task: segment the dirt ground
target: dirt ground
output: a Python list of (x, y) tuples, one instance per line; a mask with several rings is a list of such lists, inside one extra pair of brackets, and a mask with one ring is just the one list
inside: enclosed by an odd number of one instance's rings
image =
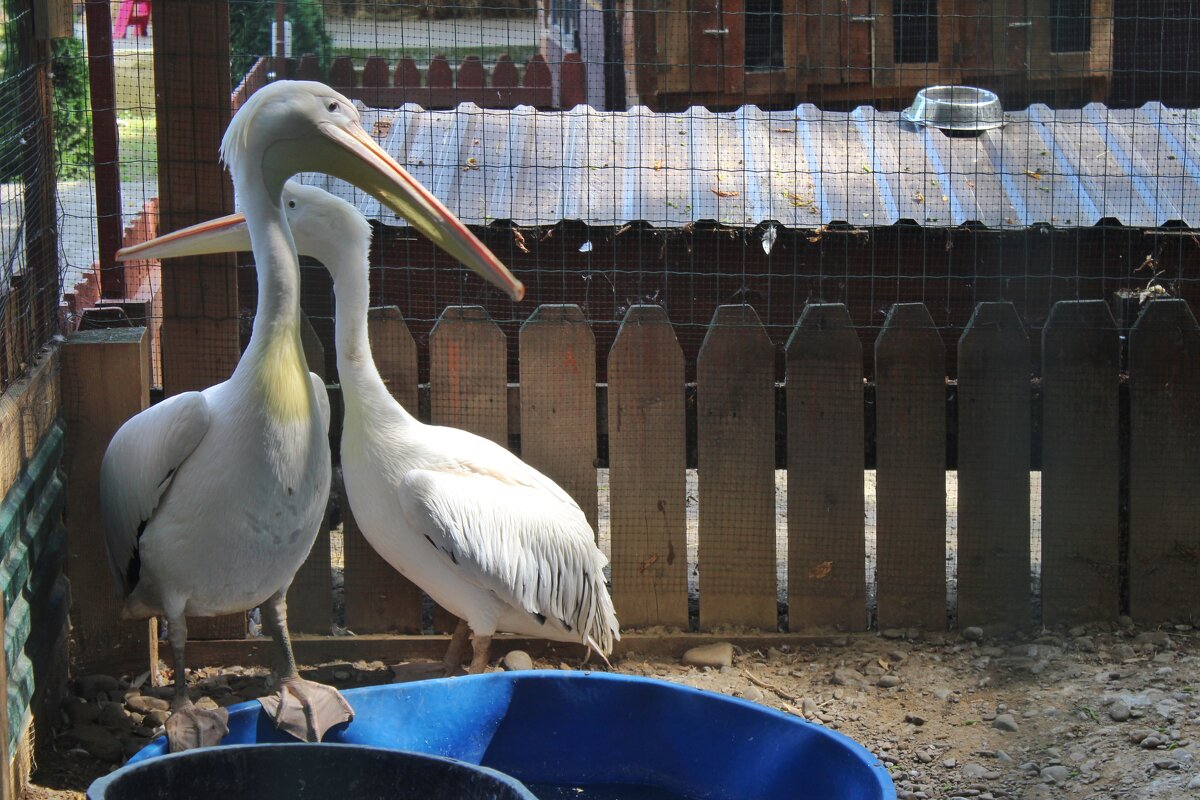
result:
[[(1200, 633), (1186, 625), (1151, 631), (1113, 623), (1008, 640), (971, 640), (978, 631), (921, 637), (916, 632), (886, 631), (883, 635), (847, 637), (832, 644), (763, 652), (735, 652), (731, 666), (723, 668), (684, 666), (678, 661), (627, 655), (615, 662), (615, 669), (743, 697), (834, 728), (860, 741), (890, 767), (900, 798), (1200, 798)], [(77, 681), (77, 689), (92, 700), (68, 699), (53, 745), (40, 751), (31, 798), (82, 798), (86, 785), (146, 741), (158, 716), (135, 713), (150, 701), (133, 702), (127, 675), (114, 686), (105, 679)], [(199, 670), (192, 680), (194, 692), (226, 705), (267, 692), (264, 670), (235, 668)], [(373, 663), (325, 665), (310, 671), (310, 675), (346, 688), (391, 680), (388, 665)], [(122, 754), (106, 762), (89, 755), (113, 746), (102, 738), (107, 729)], [(542, 669), (571, 668), (564, 664), (541, 661), (534, 665)], [(144, 689), (145, 695), (164, 695), (164, 689)]]

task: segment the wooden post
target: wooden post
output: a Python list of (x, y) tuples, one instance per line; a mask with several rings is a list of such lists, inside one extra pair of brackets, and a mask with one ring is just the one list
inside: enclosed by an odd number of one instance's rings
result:
[(122, 600), (114, 590), (100, 520), (99, 470), (108, 443), (121, 425), (149, 405), (149, 336), (146, 328), (116, 328), (79, 332), (68, 338), (62, 349), (61, 384), (62, 412), (67, 432), (63, 463), (69, 486), (65, 515), (69, 533), (67, 575), (71, 582), (74, 659), (82, 665), (98, 665), (112, 659), (135, 658), (140, 662), (146, 650), (146, 622), (121, 620)]
[[(434, 424), (453, 426), (464, 429), (507, 447), (508, 429), (507, 394), (507, 352), (505, 335), (482, 306), (449, 306), (442, 313), (430, 334), (430, 372), (431, 416)], [(452, 631), (457, 623), (454, 617), (439, 607), (435, 612), (434, 631)]]
[(1141, 313), (1131, 332), (1130, 343), (1129, 593), (1130, 615), (1140, 624), (1158, 624), (1170, 621), (1194, 621), (1200, 614), (1200, 496), (1200, 329), (1186, 301), (1181, 299), (1151, 301)]
[[(219, 144), (230, 117), (228, 0), (155, 0), (152, 5), (160, 193), (160, 232), (167, 232), (230, 213), (233, 209), (233, 188), (218, 160)], [(238, 309), (235, 261), (233, 255), (212, 255), (174, 260), (162, 270), (163, 321), (162, 336), (163, 386), (167, 396), (185, 391), (203, 389), (229, 377), (239, 358)], [(237, 638), (246, 635), (244, 614), (188, 621), (190, 638)]]
[(946, 549), (945, 486), (945, 461), (946, 409), (944, 344), (924, 304), (902, 303), (892, 306), (876, 343), (877, 537), (878, 568), (877, 593), (877, 619), (880, 628), (916, 626), (932, 631), (945, 630), (947, 619), (945, 568)]
[(521, 327), (519, 336), (521, 440), (521, 458), (560, 484), (581, 507), (594, 532), (598, 530), (596, 465), (597, 447), (597, 412), (595, 338), (578, 305), (541, 305)]
[(683, 354), (664, 309), (651, 305), (632, 305), (625, 315), (608, 359), (608, 418), (612, 597), (622, 627), (660, 625), (687, 628), (689, 622), (687, 599), (687, 547), (685, 507), (686, 453)]
[(1031, 411), (1029, 343), (1013, 304), (1005, 302), (980, 302), (959, 341), (958, 374), (958, 627), (977, 626), (1009, 631), (1030, 626), (1030, 487)]
[[(13, 754), (10, 745), (10, 723), (8, 709), (8, 680), (7, 657), (0, 653), (0, 686), (3, 690), (3, 702), (0, 702), (0, 800), (15, 800), (19, 797), (18, 788), (15, 784), (14, 775)], [(4, 603), (0, 601), (0, 631), (5, 630), (5, 614)]]
[[(367, 542), (358, 526), (349, 503), (343, 504), (344, 597), (346, 627), (356, 633), (421, 633), (421, 592), (377, 553)], [(418, 400), (417, 346), (396, 306), (369, 309), (368, 320), (370, 344), (378, 370), (393, 397), (415, 416)]]
[(789, 630), (796, 631), (811, 627), (832, 627), (842, 630), (863, 630), (867, 624), (865, 572), (864, 491), (864, 438), (862, 345), (844, 304), (807, 304), (788, 341), (786, 388), (788, 423), (788, 586)]
[(697, 376), (698, 416), (699, 568), (700, 628), (705, 631), (720, 625), (741, 625), (775, 631), (778, 626), (774, 459), (774, 348), (754, 309), (748, 305), (722, 305), (717, 308), (698, 355)]
[(123, 267), (115, 264), (115, 253), (122, 245), (121, 195), (112, 38), (111, 10), (109, 0), (87, 0), (85, 7), (88, 47), (88, 71), (92, 110), (92, 132), (100, 277), (103, 298), (122, 298), (126, 296)]
[(1119, 557), (1118, 503), (1119, 499), (1118, 379), (1119, 343), (1115, 322), (1104, 300), (1056, 302), (1043, 331), (1042, 620), (1046, 626), (1116, 618), (1119, 611), (1118, 561)]

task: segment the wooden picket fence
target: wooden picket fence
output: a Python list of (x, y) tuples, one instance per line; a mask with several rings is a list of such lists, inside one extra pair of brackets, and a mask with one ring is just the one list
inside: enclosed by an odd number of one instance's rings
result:
[[(499, 56), (489, 75), (478, 56), (467, 56), (454, 70), (446, 55), (436, 55), (429, 61), (424, 82), (415, 58), (403, 57), (393, 64), (383, 56), (368, 56), (359, 71), (351, 57), (343, 56), (333, 59), (326, 74), (315, 55), (307, 54), (298, 59), (287, 59), (287, 77), (325, 82), (349, 97), (374, 108), (397, 108), (407, 103), (414, 103), (426, 109), (450, 109), (468, 101), (482, 108), (509, 109), (525, 105), (545, 110), (559, 108), (568, 109), (584, 102), (586, 95), (585, 67), (578, 53), (569, 53), (564, 56), (560, 71), (560, 90), (556, 99), (549, 66), (542, 55), (536, 54), (529, 59), (522, 73), (508, 55)], [(273, 57), (259, 58), (233, 93), (234, 112), (255, 91), (267, 83), (274, 64)]]
[[(1047, 624), (1115, 618), (1124, 605), (1142, 623), (1200, 617), (1200, 533), (1200, 331), (1184, 300), (1149, 303), (1129, 335), (1128, 411), (1120, 411), (1119, 330), (1103, 301), (1059, 302), (1043, 330), (1042, 401), (1042, 621)], [(608, 357), (607, 393), (597, 393), (594, 337), (578, 306), (540, 306), (520, 329), (520, 456), (560, 482), (596, 522), (598, 419), (607, 436), (613, 596), (623, 627), (688, 627), (685, 497), (685, 381), (683, 352), (661, 306), (630, 307)], [(864, 543), (864, 386), (860, 340), (845, 306), (820, 304), (806, 307), (786, 346), (788, 597), (790, 630), (863, 630), (868, 625)], [(729, 304), (718, 308), (698, 357), (696, 390), (699, 529), (699, 626), (776, 629), (775, 351), (753, 307)], [(1030, 488), (1033, 385), (1028, 336), (1010, 303), (980, 303), (958, 346), (958, 625), (1013, 629), (1031, 625)], [(876, 343), (877, 625), (942, 630), (947, 626), (946, 545), (946, 398), (943, 341), (923, 304), (894, 305)], [(430, 333), (430, 415), (433, 422), (461, 427), (506, 445), (510, 438), (505, 335), (480, 307), (449, 307)], [(347, 513), (345, 531), (345, 625), (355, 633), (421, 632), (420, 595), (372, 552)], [(402, 404), (417, 408), (417, 347), (397, 309), (373, 309), (370, 336), (385, 378)], [(300, 631), (327, 632), (331, 624), (329, 549), (317, 549), (296, 580), (292, 624)], [(1127, 550), (1122, 545), (1122, 474), (1128, 475)], [(1128, 452), (1121, 447), (1121, 424), (1128, 424)]]
[[(1123, 372), (1121, 331), (1103, 300), (1058, 302), (1042, 330), (1040, 377), (1034, 378), (1029, 339), (1012, 303), (981, 302), (959, 341), (956, 422), (948, 429), (944, 342), (924, 304), (893, 305), (875, 343), (874, 385), (864, 382), (861, 338), (843, 304), (805, 306), (785, 346), (786, 381), (776, 385), (776, 351), (752, 306), (719, 306), (697, 357), (696, 385), (685, 385), (685, 357), (663, 307), (629, 307), (607, 358), (607, 384), (597, 384), (596, 338), (576, 305), (542, 305), (519, 328), (519, 386), (508, 385), (506, 335), (481, 306), (446, 307), (429, 336), (429, 386), (418, 386), (418, 345), (396, 307), (371, 309), (370, 338), (382, 374), (399, 401), (440, 424), (459, 426), (507, 446), (519, 428), (520, 456), (558, 481), (597, 523), (599, 441), (606, 441), (612, 593), (629, 648), (664, 653), (716, 631), (742, 630), (747, 647), (803, 635), (913, 627), (935, 632), (948, 628), (946, 442), (957, 436), (957, 624), (998, 631), (1114, 618), (1124, 610), (1144, 625), (1200, 617), (1200, 330), (1186, 301), (1150, 301), (1129, 331)], [(302, 661), (438, 656), (446, 637), (422, 634), (421, 594), (369, 548), (348, 509), (342, 507), (345, 625), (355, 636), (332, 636), (333, 590), (328, 527), (294, 581), (288, 606)], [(246, 639), (244, 618), (222, 618), (205, 628), (192, 652), (200, 663), (252, 663), (268, 657), (261, 640)], [(777, 410), (786, 405), (787, 632), (778, 631), (776, 524)], [(695, 421), (698, 520), (699, 632), (689, 632), (687, 482), (689, 413)], [(866, 584), (864, 444), (873, 437), (876, 497), (874, 586)], [(1031, 468), (1041, 467), (1041, 597), (1036, 607), (1031, 582)], [(72, 581), (76, 603), (111, 602), (108, 581)], [(145, 353), (121, 356), (131, 369), (144, 369)], [(445, 632), (453, 620), (439, 611), (434, 632)], [(868, 588), (874, 588), (874, 621), (868, 619)]]

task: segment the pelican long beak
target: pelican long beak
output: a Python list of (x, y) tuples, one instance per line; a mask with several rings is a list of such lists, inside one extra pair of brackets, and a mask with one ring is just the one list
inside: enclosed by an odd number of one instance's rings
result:
[(118, 250), (115, 257), (119, 261), (168, 258), (230, 252), (247, 251), (251, 249), (249, 230), (243, 213), (236, 213), (227, 216), (190, 226), (150, 240), (143, 243)]
[(438, 246), (519, 302), (524, 296), (524, 286), (474, 234), (440, 201), (391, 157), (360, 126), (343, 127), (327, 122), (319, 126), (320, 132), (333, 146), (322, 164), (321, 170), (352, 183), (389, 207)]

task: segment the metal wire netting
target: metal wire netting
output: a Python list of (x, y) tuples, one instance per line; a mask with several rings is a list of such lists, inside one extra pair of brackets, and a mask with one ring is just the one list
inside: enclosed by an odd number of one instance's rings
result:
[[(703, 546), (705, 418), (704, 353), (722, 306), (749, 305), (765, 338), (743, 345), (766, 359), (767, 443), (739, 457), (768, 463), (767, 501), (726, 511), (733, 537), (778, 572), (772, 587), (786, 613), (790, 583), (825, 580), (824, 562), (789, 561), (789, 499), (816, 489), (789, 485), (795, 404), (786, 396), (798, 323), (809, 308), (842, 303), (858, 345), (862, 463), (854, 464), (865, 541), (863, 592), (874, 609), (881, 554), (875, 547), (876, 519), (891, 535), (934, 532), (937, 569), (892, 575), (931, 598), (958, 579), (961, 340), (981, 302), (1010, 302), (1024, 337), (1030, 413), (1023, 496), (1033, 586), (1041, 580), (1043, 416), (1044, 333), (1061, 301), (1101, 301), (1113, 317), (1120, 371), (1128, 368), (1130, 330), (1150, 299), (1199, 300), (1200, 76), (1192, 55), (1200, 41), (1200, 16), (1189, 3), (1118, 0), (1039, 0), (939, 3), (934, 0), (811, 0), (428, 3), (231, 0), (209, 16), (149, 18), (145, 3), (115, 3), (108, 23), (89, 29), (88, 53), (112, 63), (112, 101), (93, 103), (93, 124), (115, 130), (114, 147), (95, 155), (96, 181), (60, 185), (65, 270), (75, 319), (97, 324), (150, 324), (155, 333), (155, 381), (168, 394), (223, 379), (249, 336), (257, 297), (249, 256), (171, 275), (155, 263), (116, 268), (104, 241), (131, 243), (233, 206), (214, 152), (227, 115), (265, 84), (283, 77), (323, 80), (355, 100), (375, 141), (443, 199), (526, 284), (526, 302), (514, 304), (461, 268), (378, 202), (334, 179), (302, 177), (354, 202), (372, 224), (371, 305), (395, 307), (413, 341), (377, 346), (376, 359), (395, 363), (415, 352), (414, 400), (424, 418), (470, 425), (441, 415), (435, 329), (450, 307), (479, 305), (499, 329), (500, 366), (486, 374), (495, 398), (485, 416), (499, 438), (526, 455), (529, 429), (521, 424), (522, 328), (539, 305), (575, 304), (594, 341), (598, 527), (609, 537), (611, 508), (613, 444), (607, 392), (623, 322), (643, 305), (661, 308), (678, 351), (682, 425), (644, 443), (647, 453), (681, 449), (680, 517), (691, 588), (690, 624), (705, 624), (696, 606)], [(311, 327), (310, 358), (336, 384), (335, 297), (323, 267), (304, 261), (302, 305)], [(896, 430), (913, 397), (890, 390), (921, 385), (920, 454)], [(887, 330), (898, 305), (924, 305), (913, 326), (937, 331), (931, 340)], [(617, 560), (634, 581), (663, 568), (667, 554), (650, 552)], [(969, 87), (939, 94), (955, 104), (944, 118), (927, 90), (924, 117), (917, 92), (947, 85)], [(717, 471), (708, 493), (736, 494), (741, 475)], [(206, 90), (176, 100), (183, 75), (198, 75)], [(923, 371), (890, 373), (912, 346)], [(836, 523), (825, 520), (813, 541), (833, 541)], [(100, 178), (103, 163), (119, 164), (116, 177)], [(1128, 534), (1127, 508), (1111, 521)], [(967, 526), (979, 525), (967, 499)]]

